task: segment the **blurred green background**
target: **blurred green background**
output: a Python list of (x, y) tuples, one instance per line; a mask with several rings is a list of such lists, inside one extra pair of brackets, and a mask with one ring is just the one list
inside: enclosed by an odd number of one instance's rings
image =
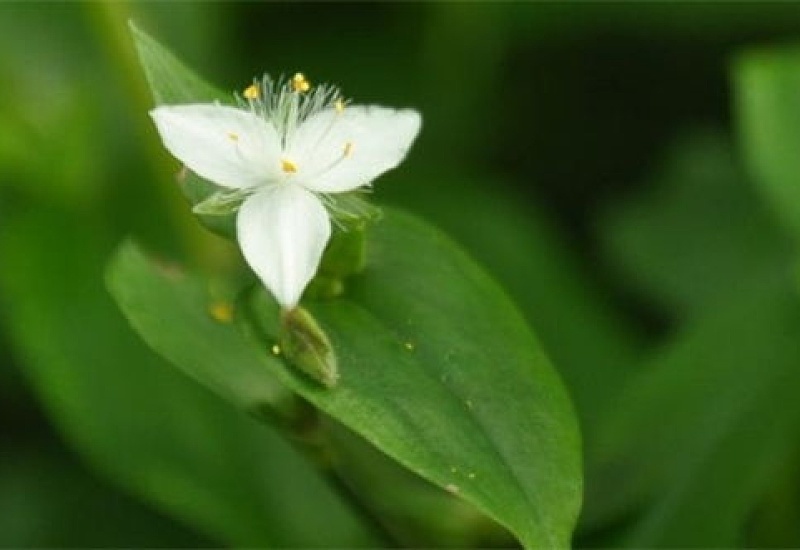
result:
[[(800, 55), (790, 44), (800, 40), (800, 6), (792, 3), (353, 3), (11, 3), (0, 8), (0, 546), (311, 546), (373, 544), (375, 531), (382, 541), (458, 543), (459, 517), (443, 518), (429, 539), (383, 532), (359, 503), (348, 502), (272, 431), (239, 414), (151, 354), (125, 324), (102, 286), (102, 266), (119, 240), (130, 233), (164, 254), (201, 266), (236, 265), (235, 247), (203, 231), (191, 217), (172, 178), (179, 167), (161, 148), (147, 113), (152, 104), (126, 25), (130, 18), (212, 82), (234, 92), (260, 74), (302, 71), (313, 81), (336, 82), (354, 102), (416, 107), (423, 113), (424, 129), (403, 167), (377, 181), (376, 201), (405, 207), (451, 234), (505, 287), (536, 331), (569, 388), (582, 423), (586, 469), (586, 503), (575, 543), (582, 545), (677, 546), (800, 546), (800, 403), (800, 312), (793, 274), (800, 205)], [(280, 486), (260, 475), (264, 468), (291, 472)]]

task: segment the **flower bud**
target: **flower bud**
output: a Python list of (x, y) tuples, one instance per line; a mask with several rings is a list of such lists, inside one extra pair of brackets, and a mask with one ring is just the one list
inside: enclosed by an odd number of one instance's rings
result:
[(329, 388), (335, 386), (339, 377), (336, 357), (332, 346), (328, 337), (311, 314), (301, 307), (297, 307), (289, 311), (285, 311), (282, 316), (280, 343), (281, 352), (287, 360), (300, 370), (318, 382)]

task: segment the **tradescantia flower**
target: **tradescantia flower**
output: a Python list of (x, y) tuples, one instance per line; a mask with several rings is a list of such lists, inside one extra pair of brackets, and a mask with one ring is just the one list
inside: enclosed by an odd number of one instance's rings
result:
[(285, 310), (296, 308), (304, 288), (317, 271), (323, 251), (331, 235), (331, 221), (324, 204), (335, 204), (335, 195), (367, 186), (382, 173), (395, 167), (402, 161), (420, 129), (421, 117), (415, 110), (398, 110), (376, 106), (352, 106), (347, 104), (335, 87), (325, 86), (312, 87), (301, 73), (286, 81), (274, 81), (267, 77), (245, 89), (238, 107), (215, 104), (192, 104), (156, 107), (150, 113), (167, 150), (199, 176), (230, 190), (234, 198), (245, 197), (237, 214), (237, 239), (246, 261)]

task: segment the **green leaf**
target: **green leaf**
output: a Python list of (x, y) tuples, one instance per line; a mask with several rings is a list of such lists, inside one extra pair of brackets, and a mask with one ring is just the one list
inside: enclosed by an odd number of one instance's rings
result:
[(800, 62), (800, 46), (748, 50), (736, 59), (733, 68), (736, 114), (744, 153), (756, 182), (771, 208), (794, 235), (800, 235), (800, 150)]
[[(210, 102), (232, 103), (233, 95), (224, 93), (211, 85), (186, 66), (169, 51), (140, 29), (131, 20), (129, 24), (138, 54), (156, 105)], [(214, 197), (235, 198), (236, 194), (201, 178), (188, 170), (183, 170), (178, 176), (177, 181), (182, 192), (187, 199), (195, 208), (194, 212), (198, 220), (209, 230), (223, 237), (230, 238), (235, 237), (235, 211), (231, 210), (226, 213), (220, 206), (232, 206), (227, 200), (215, 201)]]
[(613, 408), (617, 394), (632, 371), (640, 353), (641, 335), (612, 305), (598, 283), (592, 280), (567, 240), (562, 237), (552, 220), (527, 197), (514, 194), (514, 186), (494, 175), (479, 177), (473, 175), (445, 176), (439, 174), (408, 181), (391, 172), (380, 183), (381, 197), (422, 214), (455, 237), (504, 287), (524, 314), (562, 375), (578, 411), (586, 451), (590, 452), (594, 426), (609, 408)]
[(342, 481), (351, 489), (391, 535), (399, 548), (511, 548), (517, 546), (513, 535), (459, 496), (430, 483), (384, 454), (348, 429), (326, 417), (325, 427), (339, 462), (337, 473)]
[(28, 378), (59, 429), (94, 467), (129, 490), (213, 538), (232, 546), (373, 546), (377, 543), (348, 505), (339, 498), (301, 456), (266, 427), (232, 409), (228, 404), (178, 373), (150, 351), (133, 334), (103, 289), (100, 271), (109, 251), (103, 237), (107, 229), (84, 219), (80, 222), (54, 210), (27, 208), (28, 214), (2, 220), (0, 292), (7, 307), (4, 316)]
[(170, 52), (130, 21), (130, 26), (137, 51), (156, 104), (175, 104), (219, 101), (225, 103), (231, 103), (234, 96), (222, 92), (209, 84), (189, 69)]
[[(498, 287), (449, 240), (420, 221), (395, 211), (388, 211), (385, 220), (374, 227), (369, 237), (367, 269), (349, 280), (345, 298), (304, 304), (329, 335), (339, 361), (340, 380), (334, 389), (324, 389), (268, 352), (278, 333), (242, 334), (235, 324), (217, 323), (206, 314), (210, 294), (202, 278), (186, 275), (169, 277), (130, 245), (122, 248), (108, 271), (109, 288), (133, 326), (153, 348), (191, 376), (248, 411), (268, 404), (275, 378), (421, 476), (465, 498), (513, 532), (528, 547), (567, 547), (580, 505), (581, 491), (579, 435), (571, 406), (559, 380), (524, 321)], [(238, 316), (250, 315), (250, 300), (240, 300)], [(256, 302), (272, 306), (277, 323), (277, 309), (260, 291)]]
[(614, 204), (604, 215), (600, 226), (607, 253), (628, 287), (638, 288), (642, 295), (675, 317), (683, 319), (699, 314), (773, 274), (785, 271), (792, 256), (792, 246), (787, 237), (765, 208), (757, 192), (751, 185), (736, 160), (733, 149), (724, 135), (708, 131), (695, 131), (676, 141), (667, 151), (664, 159), (646, 188), (626, 201)]
[(603, 502), (598, 510), (587, 510), (587, 515), (631, 512), (643, 504), (645, 510), (624, 543), (633, 547), (728, 547), (742, 545), (747, 520), (771, 485), (774, 476), (795, 449), (796, 432), (800, 426), (800, 404), (796, 397), (800, 388), (800, 302), (786, 276), (765, 280), (691, 325), (649, 365), (618, 400), (616, 414), (602, 437), (605, 472), (594, 477), (608, 480), (606, 487), (596, 487), (598, 497), (589, 501)]

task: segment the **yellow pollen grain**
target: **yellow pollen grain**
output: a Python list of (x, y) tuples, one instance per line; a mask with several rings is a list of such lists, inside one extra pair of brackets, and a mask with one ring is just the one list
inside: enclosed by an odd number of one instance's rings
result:
[(346, 142), (344, 146), (343, 153), (344, 157), (348, 157), (352, 155), (353, 149), (353, 143), (351, 142)]
[(243, 91), (243, 95), (246, 99), (251, 100), (257, 100), (260, 96), (260, 92), (259, 88), (256, 84), (252, 84)]
[(229, 132), (228, 131), (227, 136), (231, 141), (238, 142), (239, 138), (238, 134), (237, 134), (233, 132)]
[(337, 113), (340, 113), (344, 112), (345, 108), (345, 101), (340, 98), (339, 98), (335, 101), (334, 106)]
[(293, 76), (292, 81), (292, 86), (295, 92), (305, 93), (309, 91), (311, 87), (310, 83), (302, 73), (298, 72)]
[(281, 349), (279, 345), (276, 344), (271, 347), (271, 351), (273, 355), (277, 356), (281, 354)]
[(211, 317), (218, 322), (223, 323), (230, 323), (233, 319), (234, 310), (231, 304), (226, 302), (215, 302), (208, 307), (208, 312)]
[(296, 173), (298, 169), (297, 165), (293, 161), (284, 158), (281, 162), (281, 169), (286, 173)]

